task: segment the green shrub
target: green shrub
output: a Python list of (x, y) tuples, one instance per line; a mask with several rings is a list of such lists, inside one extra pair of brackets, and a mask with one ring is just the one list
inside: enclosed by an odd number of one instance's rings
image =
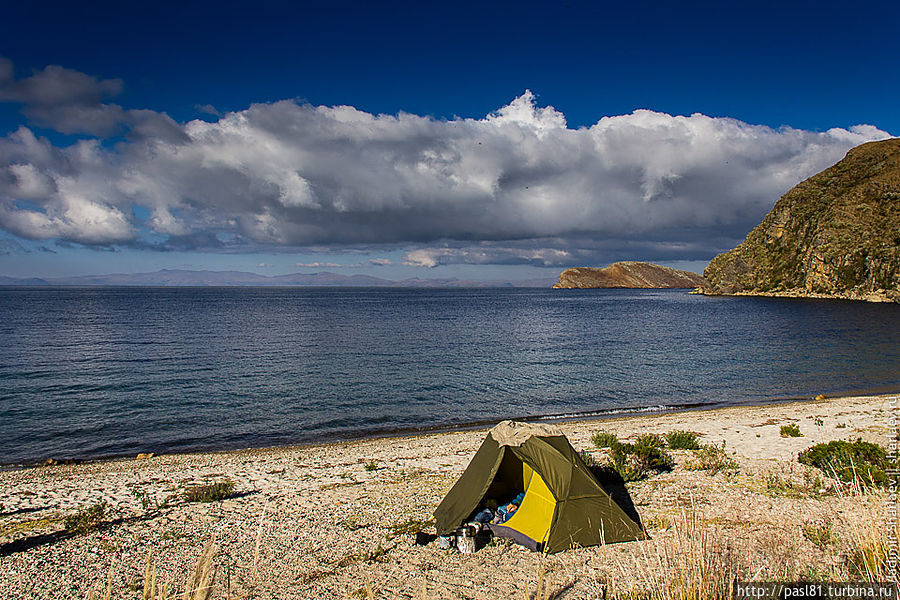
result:
[(699, 448), (693, 451), (694, 457), (693, 461), (685, 465), (685, 468), (692, 470), (703, 470), (710, 471), (712, 475), (724, 471), (730, 471), (737, 470), (740, 466), (726, 454), (725, 443), (723, 440), (722, 446), (718, 446), (714, 444), (704, 444), (699, 446)]
[(579, 455), (585, 465), (590, 469), (600, 466), (598, 462), (594, 456), (588, 452), (584, 451), (580, 451)]
[(799, 427), (796, 423), (792, 423), (788, 425), (784, 425), (780, 427), (780, 433), (781, 437), (802, 437), (803, 435), (800, 431)]
[(657, 434), (643, 434), (638, 436), (632, 447), (632, 452), (638, 460), (645, 465), (649, 469), (660, 471), (666, 471), (671, 470), (674, 465), (674, 461), (671, 456), (665, 450), (665, 442), (662, 437)]
[(636, 439), (634, 443), (625, 443), (617, 441), (609, 446), (609, 451), (612, 467), (626, 482), (636, 481), (647, 477), (653, 471), (659, 472), (671, 470), (674, 464), (672, 457), (665, 450), (665, 443), (659, 435), (653, 434), (643, 434)]
[(860, 481), (863, 485), (885, 487), (889, 481), (885, 471), (890, 466), (885, 448), (876, 444), (858, 439), (854, 442), (839, 440), (817, 444), (800, 453), (798, 459), (800, 463), (817, 468), (846, 482)]
[(664, 435), (669, 448), (676, 450), (694, 450), (699, 449), (699, 437), (697, 433), (689, 431), (679, 430), (673, 430)]
[(375, 549), (368, 552), (362, 554), (360, 558), (363, 562), (370, 563), (381, 562), (385, 560), (386, 551), (380, 542)]
[(365, 463), (364, 467), (365, 471), (369, 472), (377, 470), (378, 467), (376, 462), (373, 460), (371, 460), (366, 463)]
[(614, 464), (617, 463), (624, 462), (628, 455), (633, 453), (633, 445), (628, 443), (618, 442), (609, 447), (609, 454)]
[(211, 502), (226, 499), (233, 495), (235, 486), (234, 482), (227, 480), (211, 483), (195, 485), (190, 487), (185, 490), (185, 500), (188, 502)]
[(619, 443), (618, 437), (615, 433), (606, 431), (600, 431), (591, 436), (591, 441), (596, 448), (610, 448)]
[(764, 475), (765, 494), (771, 497), (801, 498), (807, 495), (808, 489), (801, 486), (796, 483), (791, 479), (774, 472), (769, 472)]
[(108, 507), (106, 501), (78, 510), (75, 514), (65, 517), (64, 522), (65, 529), (73, 533), (88, 533), (99, 528)]
[(612, 467), (625, 482), (631, 482), (640, 480), (649, 476), (650, 472), (646, 465), (636, 460), (631, 452), (634, 447), (630, 444), (619, 444), (613, 449), (612, 460)]

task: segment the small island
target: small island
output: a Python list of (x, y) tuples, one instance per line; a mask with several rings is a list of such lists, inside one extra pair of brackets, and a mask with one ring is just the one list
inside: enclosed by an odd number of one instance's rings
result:
[(624, 261), (613, 263), (604, 268), (580, 267), (566, 269), (560, 275), (558, 281), (552, 288), (557, 289), (620, 288), (643, 289), (679, 289), (696, 288), (704, 285), (705, 281), (703, 277), (695, 273), (645, 262)]

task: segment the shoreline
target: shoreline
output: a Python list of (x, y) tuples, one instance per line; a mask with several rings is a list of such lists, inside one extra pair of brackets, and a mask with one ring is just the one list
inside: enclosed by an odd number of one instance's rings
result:
[[(730, 402), (710, 401), (691, 404), (676, 404), (629, 408), (613, 408), (560, 414), (507, 417), (503, 419), (486, 419), (462, 423), (411, 428), (387, 428), (315, 441), (299, 441), (273, 445), (212, 447), (170, 451), (141, 450), (138, 454), (150, 454), (156, 457), (170, 456), (237, 453), (242, 452), (288, 450), (378, 440), (413, 438), (421, 436), (472, 431), (486, 431), (503, 420), (576, 424), (611, 421), (636, 417), (711, 411), (734, 407), (775, 406), (798, 403), (799, 404), (856, 397), (880, 398), (900, 394), (900, 389), (878, 389), (857, 390), (833, 395), (824, 394), (824, 400), (812, 395), (775, 398), (739, 400)], [(135, 459), (134, 452), (92, 457), (47, 457), (25, 463), (0, 463), (0, 472), (15, 471), (62, 465), (68, 466), (110, 462)]]
[(878, 304), (900, 304), (900, 292), (893, 290), (883, 290), (860, 292), (849, 292), (842, 294), (832, 294), (812, 292), (798, 289), (773, 292), (757, 291), (743, 291), (727, 293), (723, 292), (710, 292), (701, 287), (689, 293), (711, 297), (756, 297), (802, 299), (840, 300)]
[[(435, 507), (463, 472), (485, 436), (485, 428), (308, 445), (155, 456), (2, 471), (0, 481), (0, 587), (15, 597), (84, 599), (92, 591), (101, 595), (110, 580), (116, 598), (139, 586), (150, 555), (161, 582), (171, 578), (179, 586), (193, 571), (202, 548), (214, 538), (217, 550), (215, 564), (221, 576), (214, 598), (224, 598), (225, 573), (232, 592), (253, 597), (328, 598), (364, 597), (369, 584), (377, 597), (421, 597), (425, 585), (430, 598), (517, 597), (544, 572), (554, 589), (573, 588), (573, 597), (599, 597), (613, 577), (619, 591), (635, 584), (685, 531), (684, 519), (735, 548), (759, 547), (759, 553), (746, 556), (753, 573), (776, 578), (767, 568), (784, 568), (799, 578), (807, 569), (831, 566), (853, 537), (842, 528), (880, 522), (886, 506), (884, 491), (846, 496), (795, 460), (799, 452), (819, 442), (861, 438), (885, 445), (900, 394), (884, 394), (629, 415), (601, 420), (555, 421), (576, 449), (600, 456), (589, 440), (599, 430), (613, 431), (624, 441), (645, 434), (687, 429), (698, 434), (702, 443), (722, 447), (740, 467), (732, 473), (694, 470), (690, 451), (674, 451), (675, 469), (626, 485), (649, 535), (650, 540), (576, 549), (545, 557), (512, 544), (489, 545), (471, 556), (414, 544), (413, 532), (427, 527)], [(63, 519), (100, 503), (107, 507), (103, 527), (81, 534), (66, 534)], [(228, 480), (234, 484), (234, 496), (215, 502), (188, 502), (184, 493), (194, 485)], [(834, 543), (822, 548), (803, 535), (808, 528), (824, 523), (833, 529)], [(780, 437), (780, 426), (796, 424), (802, 437)]]

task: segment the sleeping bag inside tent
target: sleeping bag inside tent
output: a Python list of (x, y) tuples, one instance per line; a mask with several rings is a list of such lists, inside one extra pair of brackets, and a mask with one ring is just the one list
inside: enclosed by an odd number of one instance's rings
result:
[(629, 516), (604, 490), (559, 428), (547, 425), (504, 421), (492, 429), (460, 478), (446, 495), (434, 513), (438, 535), (451, 535), (461, 524), (470, 522), (483, 508), (502, 506), (513, 498), (521, 495), (520, 505), (506, 521), (486, 525), (494, 535), (510, 538), (533, 550), (549, 553), (559, 552), (575, 545), (588, 546), (606, 543), (647, 539), (640, 524)]

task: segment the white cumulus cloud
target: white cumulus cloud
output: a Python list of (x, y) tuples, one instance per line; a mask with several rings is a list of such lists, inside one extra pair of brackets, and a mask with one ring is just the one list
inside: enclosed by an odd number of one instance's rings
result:
[[(316, 106), (289, 101), (257, 104), (211, 121), (195, 120), (180, 125), (159, 112), (126, 109), (103, 102), (122, 88), (119, 80), (102, 80), (54, 66), (18, 81), (0, 65), (0, 100), (22, 103), (24, 114), (39, 125), (100, 136), (124, 129), (127, 137), (114, 147), (86, 139), (60, 148), (24, 126), (0, 140), (0, 227), (23, 238), (55, 238), (88, 244), (140, 243), (146, 235), (172, 236), (184, 244), (222, 237), (274, 248), (407, 245), (404, 264), (430, 267), (451, 262), (554, 265), (577, 259), (638, 244), (674, 259), (708, 255), (745, 234), (789, 187), (839, 160), (852, 146), (891, 136), (869, 124), (820, 132), (762, 126), (699, 114), (681, 117), (647, 110), (602, 118), (591, 127), (569, 128), (564, 115), (551, 106), (539, 106), (529, 90), (484, 118), (444, 120), (410, 114), (374, 115), (349, 106)], [(151, 217), (138, 220), (134, 207), (142, 207)]]

